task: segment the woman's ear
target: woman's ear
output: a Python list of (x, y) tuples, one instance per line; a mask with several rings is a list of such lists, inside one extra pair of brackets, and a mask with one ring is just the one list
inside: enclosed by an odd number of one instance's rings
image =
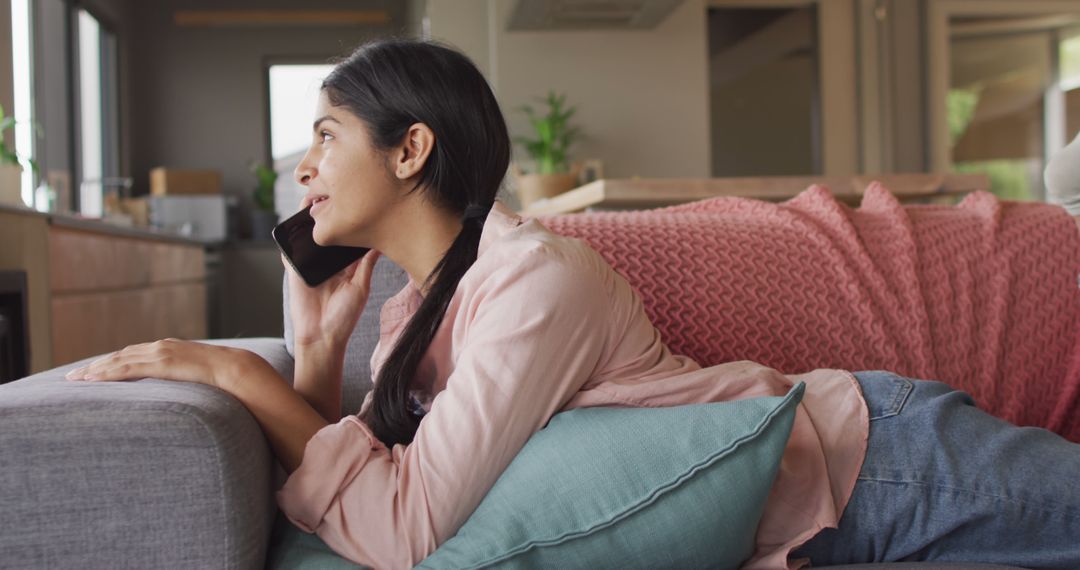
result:
[(398, 158), (394, 166), (396, 176), (400, 179), (408, 179), (421, 171), (435, 144), (435, 137), (433, 131), (424, 123), (415, 123), (409, 127), (401, 146), (395, 154)]

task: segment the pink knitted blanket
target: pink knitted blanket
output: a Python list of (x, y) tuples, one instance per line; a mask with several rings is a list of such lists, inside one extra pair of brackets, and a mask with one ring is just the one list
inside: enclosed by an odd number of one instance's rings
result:
[(790, 374), (822, 367), (861, 370), (882, 369), (917, 378), (939, 380), (970, 393), (982, 409), (1018, 425), (1041, 426), (1080, 443), (1080, 232), (1063, 209), (1048, 204), (1001, 201), (988, 192), (972, 192), (958, 206), (901, 205), (888, 190), (875, 182), (866, 192), (857, 210), (836, 201), (826, 187), (814, 186), (781, 204), (738, 198), (716, 198), (656, 210), (541, 216), (536, 218), (554, 232), (587, 240), (635, 288), (668, 347), (706, 366), (733, 360), (753, 360)]

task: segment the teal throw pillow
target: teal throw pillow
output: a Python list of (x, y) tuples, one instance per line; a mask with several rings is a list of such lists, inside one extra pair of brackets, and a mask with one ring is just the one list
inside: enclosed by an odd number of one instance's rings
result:
[(797, 406), (806, 388), (801, 381), (784, 397), (767, 397), (659, 408), (609, 407), (581, 408), (559, 413), (527, 442), (460, 530), (417, 567), (431, 569), (506, 568), (736, 568), (754, 552), (756, 530), (793, 426)]
[(353, 570), (366, 569), (367, 567), (355, 564), (335, 552), (317, 535), (304, 532), (291, 523), (279, 509), (275, 519), (265, 565), (265, 570)]

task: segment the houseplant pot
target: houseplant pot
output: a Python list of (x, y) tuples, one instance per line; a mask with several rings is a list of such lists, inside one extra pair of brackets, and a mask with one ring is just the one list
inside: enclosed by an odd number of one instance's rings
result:
[(259, 241), (272, 240), (272, 231), (277, 222), (278, 217), (275, 212), (258, 209), (251, 210), (251, 217), (252, 239)]
[(521, 208), (527, 208), (530, 204), (539, 200), (553, 197), (576, 187), (581, 165), (575, 162), (570, 172), (550, 174), (527, 173), (517, 164), (513, 164), (512, 171), (517, 184), (517, 191)]

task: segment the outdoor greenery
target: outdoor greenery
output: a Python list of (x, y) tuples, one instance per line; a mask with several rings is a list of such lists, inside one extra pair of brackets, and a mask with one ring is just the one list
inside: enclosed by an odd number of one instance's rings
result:
[[(958, 173), (986, 174), (990, 181), (990, 190), (1001, 199), (1021, 200), (1030, 200), (1034, 198), (1028, 177), (1028, 166), (1025, 160), (992, 160), (976, 162), (954, 163), (953, 170)], [(981, 93), (979, 88), (951, 89), (948, 94), (947, 103), (947, 117), (952, 147), (957, 144), (969, 126), (977, 108)]]
[(565, 173), (569, 171), (568, 148), (579, 135), (579, 128), (569, 126), (568, 122), (576, 110), (573, 106), (564, 110), (566, 95), (557, 95), (554, 91), (550, 91), (545, 99), (536, 98), (540, 101), (547, 104), (549, 108), (545, 115), (538, 116), (531, 105), (522, 105), (517, 108), (527, 115), (537, 135), (536, 139), (515, 136), (514, 141), (523, 145), (531, 158), (536, 161), (537, 172), (541, 174)]

